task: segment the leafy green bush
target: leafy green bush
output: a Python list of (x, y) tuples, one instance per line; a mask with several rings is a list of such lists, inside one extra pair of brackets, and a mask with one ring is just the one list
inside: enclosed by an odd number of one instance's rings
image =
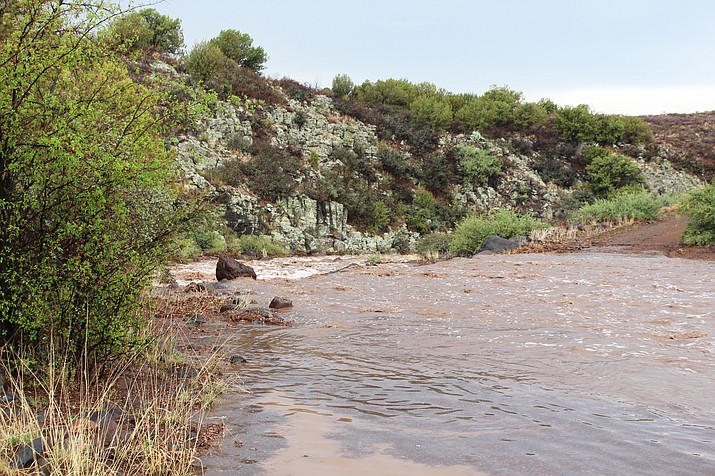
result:
[(688, 224), (683, 235), (683, 242), (687, 244), (702, 245), (710, 245), (715, 243), (715, 184), (702, 187), (691, 192), (684, 197), (681, 203), (681, 209), (688, 217)]
[(599, 155), (592, 159), (586, 168), (587, 179), (595, 194), (604, 197), (621, 188), (632, 186), (638, 186), (644, 183), (645, 181), (637, 166), (632, 160), (627, 157), (611, 153), (607, 155)]
[(465, 146), (459, 150), (460, 158), (460, 165), (462, 176), (466, 183), (481, 186), (487, 185), (492, 178), (502, 171), (503, 165), (499, 158), (489, 153), (489, 151), (469, 146)]
[(676, 201), (672, 195), (662, 195), (658, 196), (644, 191), (631, 191), (618, 194), (608, 199), (598, 199), (592, 204), (585, 205), (578, 210), (570, 220), (585, 223), (592, 223), (613, 222), (620, 223), (632, 221), (653, 221), (659, 219), (661, 208), (671, 205)]
[(507, 239), (519, 237), (528, 237), (532, 230), (549, 228), (549, 225), (531, 217), (518, 215), (508, 210), (498, 210), (488, 217), (469, 217), (458, 223), (455, 231), (450, 238), (449, 249), (451, 254), (455, 256), (473, 256), (489, 236), (495, 235)]
[(203, 82), (215, 81), (226, 71), (227, 59), (218, 46), (212, 43), (204, 41), (196, 44), (190, 52), (186, 61), (186, 67), (190, 74), (195, 80)]
[[(506, 87), (494, 87), (481, 96), (472, 98), (467, 101), (462, 108), (457, 111), (456, 116), (462, 124), (471, 130), (482, 130), (500, 126), (506, 126), (515, 122), (520, 105), (523, 97), (522, 93), (510, 89)], [(526, 113), (522, 119), (526, 120)]]
[(575, 142), (589, 142), (594, 140), (595, 131), (594, 118), (590, 108), (586, 105), (582, 105), (576, 106), (567, 106), (559, 108), (555, 114), (555, 128), (564, 140)]
[(0, 170), (0, 348), (28, 351), (27, 358), (43, 362), (53, 354), (79, 369), (101, 372), (115, 360), (144, 344), (139, 332), (145, 324), (137, 311), (141, 295), (167, 251), (168, 239), (185, 227), (193, 208), (178, 195), (172, 159), (161, 136), (167, 129), (160, 119), (159, 94), (133, 81), (123, 60), (109, 55), (105, 45), (99, 44), (94, 33), (110, 16), (102, 2), (39, 2), (19, 3), (32, 6), (32, 11), (2, 18), (3, 47), (0, 51), (0, 135), (3, 139)]
[(114, 21), (103, 34), (109, 33), (112, 40), (133, 51), (146, 51), (151, 48), (163, 53), (179, 53), (183, 47), (184, 41), (180, 19), (173, 19), (159, 13), (154, 9), (148, 8), (127, 14)]
[(346, 97), (350, 96), (353, 91), (355, 87), (353, 82), (350, 77), (346, 74), (338, 74), (333, 78), (332, 85), (331, 89), (334, 94), (341, 97)]
[(289, 254), (289, 250), (282, 244), (274, 240), (270, 236), (260, 235), (242, 235), (238, 236), (230, 235), (226, 239), (227, 249), (231, 252), (246, 256), (257, 257), (268, 257), (285, 256)]
[(448, 100), (439, 97), (435, 95), (423, 95), (416, 98), (410, 105), (410, 110), (414, 118), (429, 124), (437, 129), (445, 129), (451, 124), (453, 117), (453, 112), (450, 104)]
[(209, 42), (218, 47), (225, 57), (236, 62), (239, 66), (247, 68), (255, 72), (260, 72), (264, 67), (268, 57), (262, 47), (253, 46), (253, 40), (249, 35), (233, 29), (228, 29), (220, 32), (218, 36)]
[(368, 224), (367, 223), (366, 230), (373, 235), (385, 231), (392, 220), (390, 208), (381, 200), (376, 200), (373, 204)]
[(448, 233), (439, 232), (425, 235), (419, 239), (416, 245), (416, 251), (423, 259), (431, 259), (447, 257), (449, 255), (450, 247), (450, 239)]

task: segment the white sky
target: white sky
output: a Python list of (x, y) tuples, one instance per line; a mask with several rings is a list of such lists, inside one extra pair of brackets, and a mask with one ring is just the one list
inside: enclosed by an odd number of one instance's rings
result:
[(286, 77), (327, 88), (336, 74), (348, 74), (356, 84), (369, 80), (404, 78), (416, 83), (426, 81), (453, 92), (484, 93), (491, 85), (506, 86), (524, 93), (531, 102), (546, 96), (561, 105), (589, 104), (596, 112), (631, 114), (683, 113), (715, 110), (715, 1), (711, 0), (427, 0), (362, 0), (354, 1), (324, 0), (167, 0), (154, 6), (162, 14), (181, 19), (187, 47), (215, 36), (223, 29), (236, 29), (249, 34), (269, 55), (265, 74), (272, 77)]

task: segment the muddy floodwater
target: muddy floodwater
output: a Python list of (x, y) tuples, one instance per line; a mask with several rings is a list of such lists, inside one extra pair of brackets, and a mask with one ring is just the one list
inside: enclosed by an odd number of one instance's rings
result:
[[(224, 444), (201, 459), (208, 475), (327, 475), (630, 474), (715, 474), (715, 267), (713, 263), (651, 256), (586, 253), (574, 254), (487, 256), (424, 265), (396, 262), (367, 267), (363, 258), (344, 271), (290, 279), (287, 262), (255, 262), (259, 281), (235, 281), (236, 289), (253, 290), (255, 300), (265, 306), (274, 295), (292, 298), (295, 308), (281, 315), (294, 321), (292, 328), (209, 323), (219, 335), (204, 338), (227, 343), (228, 353), (244, 356), (249, 362), (227, 367), (228, 374), (241, 379), (223, 397), (210, 419), (226, 423)], [(320, 273), (346, 266), (346, 258), (321, 258)]]

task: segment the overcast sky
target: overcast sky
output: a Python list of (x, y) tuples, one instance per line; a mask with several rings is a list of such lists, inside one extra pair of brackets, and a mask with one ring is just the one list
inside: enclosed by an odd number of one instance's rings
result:
[(181, 20), (188, 50), (198, 41), (211, 39), (224, 29), (236, 29), (249, 34), (269, 55), (265, 74), (271, 77), (286, 77), (327, 88), (336, 74), (348, 74), (356, 84), (390, 78), (404, 78), (416, 83), (426, 81), (453, 92), (484, 93), (491, 85), (506, 86), (524, 93), (531, 102), (547, 96), (560, 105), (589, 104), (596, 112), (634, 114), (680, 113), (715, 110), (715, 0), (440, 0), (249, 0), (167, 0), (154, 6), (159, 12)]

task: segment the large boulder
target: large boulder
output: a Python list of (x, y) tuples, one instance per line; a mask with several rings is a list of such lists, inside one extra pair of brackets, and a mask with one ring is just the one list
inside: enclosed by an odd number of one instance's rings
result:
[(242, 263), (232, 258), (225, 256), (220, 256), (216, 266), (216, 277), (217, 281), (221, 281), (224, 279), (232, 280), (238, 278), (245, 277), (249, 277), (253, 279), (257, 278), (256, 274), (253, 268)]
[(498, 236), (489, 236), (484, 242), (478, 252), (478, 254), (487, 254), (492, 253), (497, 254), (501, 254), (507, 251), (515, 250), (520, 246), (519, 242), (502, 238)]

